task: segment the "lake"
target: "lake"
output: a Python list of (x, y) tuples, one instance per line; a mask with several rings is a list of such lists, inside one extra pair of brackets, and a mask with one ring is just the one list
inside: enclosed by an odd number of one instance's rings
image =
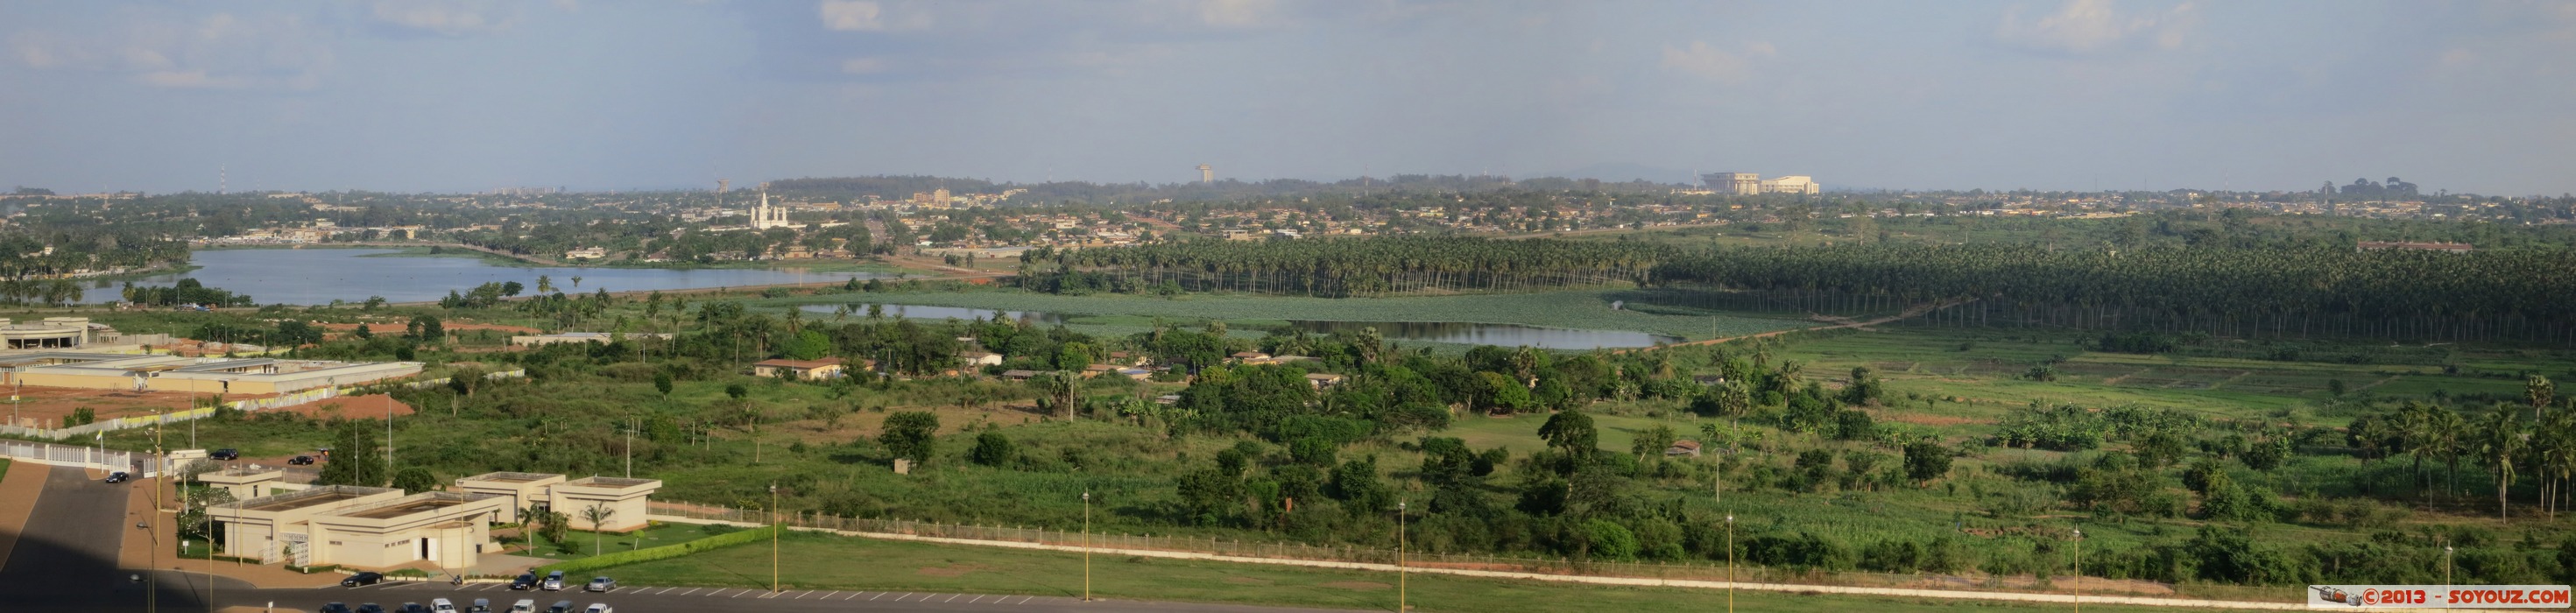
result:
[[(830, 281), (879, 276), (853, 272), (805, 272), (793, 269), (693, 269), (518, 267), (494, 264), (478, 257), (362, 257), (399, 250), (322, 248), (318, 249), (235, 249), (196, 251), (190, 261), (201, 268), (186, 273), (158, 275), (132, 280), (138, 286), (170, 286), (181, 278), (193, 278), (210, 287), (246, 294), (261, 304), (326, 304), (334, 300), (361, 302), (374, 295), (395, 302), (436, 301), (452, 290), (464, 291), (487, 282), (519, 281), (532, 293), (538, 275), (550, 276), (560, 292), (669, 290)], [(83, 302), (100, 303), (119, 301), (124, 281), (94, 282), (84, 295)], [(583, 278), (577, 288), (570, 279), (575, 275)]]
[[(1513, 347), (1525, 345), (1538, 348), (1570, 350), (1645, 347), (1661, 342), (1681, 342), (1681, 338), (1629, 331), (1550, 328), (1505, 324), (1438, 322), (1379, 322), (1290, 320), (1291, 327), (1317, 334), (1356, 333), (1367, 327), (1376, 327), (1383, 338), (1392, 341), (1421, 341)], [(1020, 321), (1041, 325), (1068, 324), (1067, 318), (1055, 313), (982, 309), (942, 306), (883, 304), (885, 316), (921, 319), (960, 319), (991, 318), (996, 311)], [(839, 305), (810, 305), (800, 308), (809, 313), (833, 314)], [(855, 303), (848, 306), (851, 317), (864, 317), (868, 304)]]

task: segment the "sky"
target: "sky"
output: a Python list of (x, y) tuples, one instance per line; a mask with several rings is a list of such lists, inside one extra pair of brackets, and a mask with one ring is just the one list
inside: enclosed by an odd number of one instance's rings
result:
[(1696, 171), (1812, 176), (1829, 189), (2313, 189), (2323, 182), (2398, 176), (2432, 191), (2555, 196), (2576, 184), (2576, 2), (2049, 0), (2045, 1), (1571, 2), (1352, 0), (1097, 0), (1084, 2), (848, 0), (350, 0), (317, 2), (150, 0), (0, 0), (0, 184), (90, 191), (341, 190), (472, 192), (503, 188), (660, 189), (800, 177), (925, 174), (1018, 181), (1185, 182), (1207, 163), (1224, 179), (1337, 178), (1399, 174), (1590, 174), (1681, 183)]

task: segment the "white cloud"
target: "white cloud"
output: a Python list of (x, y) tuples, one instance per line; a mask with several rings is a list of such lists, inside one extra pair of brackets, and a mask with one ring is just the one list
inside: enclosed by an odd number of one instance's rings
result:
[(146, 86), (180, 88), (315, 87), (336, 61), (325, 34), (293, 16), (241, 16), (219, 13), (186, 20), (145, 18), (98, 32), (23, 32), (12, 36), (8, 47), (17, 61), (31, 68), (118, 74)]
[(2020, 6), (2007, 9), (1996, 31), (1995, 38), (2004, 43), (2035, 50), (2063, 53), (2084, 54), (2115, 48), (2143, 39), (2152, 41), (2156, 47), (2169, 49), (2181, 46), (2197, 20), (2196, 6), (2189, 2), (2184, 2), (2161, 14), (2122, 14), (2110, 0), (2069, 0), (2056, 12), (2027, 22), (2022, 19)]
[(872, 0), (822, 0), (818, 5), (819, 17), (827, 29), (838, 31), (886, 31), (927, 29), (933, 20), (929, 11), (898, 3), (892, 6)]
[(378, 23), (398, 28), (432, 33), (448, 36), (461, 36), (493, 33), (507, 28), (517, 19), (515, 5), (496, 4), (490, 0), (378, 0), (372, 4), (370, 17)]
[(1776, 56), (1776, 47), (1766, 42), (1754, 42), (1744, 45), (1741, 52), (1723, 50), (1704, 41), (1694, 41), (1686, 46), (1665, 45), (1662, 50), (1661, 65), (1665, 68), (1724, 84), (1739, 84), (1750, 78), (1752, 71), (1751, 58)]
[(1207, 25), (1223, 27), (1255, 27), (1272, 24), (1280, 17), (1276, 0), (1203, 0), (1198, 6), (1199, 21)]

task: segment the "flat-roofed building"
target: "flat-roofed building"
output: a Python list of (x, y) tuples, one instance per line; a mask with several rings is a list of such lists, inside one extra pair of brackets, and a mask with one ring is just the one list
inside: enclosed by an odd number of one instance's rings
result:
[(511, 337), (510, 343), (515, 346), (541, 346), (562, 343), (597, 343), (605, 345), (623, 339), (634, 339), (651, 338), (668, 340), (672, 335), (668, 333), (613, 333), (591, 332), (566, 332), (557, 334), (539, 335), (519, 335)]
[(543, 506), (551, 503), (549, 487), (565, 482), (566, 476), (557, 474), (513, 472), (502, 471), (461, 478), (455, 481), (456, 488), (464, 492), (495, 495), (506, 499), (498, 521), (505, 523), (517, 522), (521, 511), (532, 506)]
[(761, 377), (772, 377), (785, 376), (803, 380), (820, 380), (841, 377), (844, 373), (844, 361), (837, 357), (828, 357), (816, 360), (769, 359), (753, 364), (753, 375)]
[(35, 322), (15, 323), (9, 318), (0, 318), (0, 348), (13, 349), (47, 349), (76, 348), (89, 344), (92, 338), (90, 320), (84, 317), (51, 317)]
[(418, 362), (349, 362), (255, 358), (246, 359), (64, 352), (41, 352), (0, 356), (0, 382), (47, 387), (226, 394), (282, 394), (335, 385), (354, 385), (418, 375), (423, 365)]
[(309, 488), (299, 484), (291, 484), (283, 481), (284, 471), (280, 468), (240, 466), (228, 466), (220, 470), (206, 472), (197, 476), (196, 480), (226, 490), (234, 500), (246, 500)]
[(496, 520), (507, 499), (488, 494), (427, 492), (345, 507), (308, 518), (313, 563), (366, 568), (385, 568), (426, 560), (442, 568), (469, 568), (479, 563), (479, 557), (490, 545), (488, 524)]
[[(549, 487), (550, 509), (571, 518), (567, 526), (575, 529), (620, 532), (645, 527), (649, 495), (663, 486), (661, 480), (593, 476), (554, 484)], [(596, 526), (591, 522), (586, 511), (596, 507), (608, 513)]]
[(310, 522), (313, 517), (346, 508), (393, 500), (403, 496), (398, 489), (354, 486), (323, 486), (300, 491), (277, 494), (215, 505), (207, 508), (208, 515), (216, 524), (212, 531), (220, 537), (220, 550), (229, 555), (260, 560), (264, 563), (287, 561), (300, 565), (311, 565), (313, 560), (309, 537), (312, 533)]

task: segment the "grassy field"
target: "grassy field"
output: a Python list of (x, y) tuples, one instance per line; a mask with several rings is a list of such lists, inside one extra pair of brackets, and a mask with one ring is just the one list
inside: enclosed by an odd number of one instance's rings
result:
[[(786, 563), (777, 571), (786, 589), (949, 592), (1076, 597), (1083, 595), (1083, 556), (1077, 553), (1028, 551), (806, 535), (785, 539), (776, 555)], [(1091, 590), (1095, 598), (1228, 603), (1361, 610), (1395, 610), (1398, 580), (1392, 573), (1106, 556), (1091, 559)], [(1640, 610), (1721, 610), (1728, 605), (1724, 591), (1663, 588), (1616, 588), (1415, 574), (1404, 579), (1407, 604), (1422, 611), (1540, 611), (1622, 613)], [(765, 546), (748, 544), (681, 558), (618, 567), (609, 573), (628, 585), (766, 587), (770, 579), (772, 552)], [(1733, 606), (1742, 611), (1870, 610), (1885, 613), (2052, 610), (2064, 607), (1987, 602), (1810, 595), (1739, 591)], [(2142, 608), (2087, 607), (2103, 611), (2146, 611)]]
[(517, 554), (558, 560), (572, 560), (595, 556), (603, 552), (623, 552), (636, 549), (678, 544), (705, 538), (712, 535), (707, 526), (684, 524), (665, 524), (656, 522), (648, 528), (628, 533), (598, 533), (576, 530), (569, 530), (564, 540), (576, 544), (579, 552), (567, 554), (549, 542)]
[(890, 292), (804, 296), (758, 301), (763, 306), (820, 305), (873, 302), (1051, 313), (1069, 316), (1071, 325), (1103, 327), (1112, 333), (1150, 329), (1153, 318), (1176, 322), (1220, 319), (1239, 329), (1285, 324), (1287, 320), (1394, 322), (1442, 322), (1510, 324), (1552, 328), (1639, 331), (1695, 339), (1740, 335), (1808, 326), (1810, 322), (1781, 318), (1733, 315), (1702, 316), (1657, 314), (1609, 308), (1614, 295), (1630, 298), (1641, 293), (1634, 290), (1592, 290), (1507, 294), (1344, 299), (1238, 294), (1188, 295), (1171, 298), (1130, 295), (1069, 296), (1006, 290), (952, 292)]

